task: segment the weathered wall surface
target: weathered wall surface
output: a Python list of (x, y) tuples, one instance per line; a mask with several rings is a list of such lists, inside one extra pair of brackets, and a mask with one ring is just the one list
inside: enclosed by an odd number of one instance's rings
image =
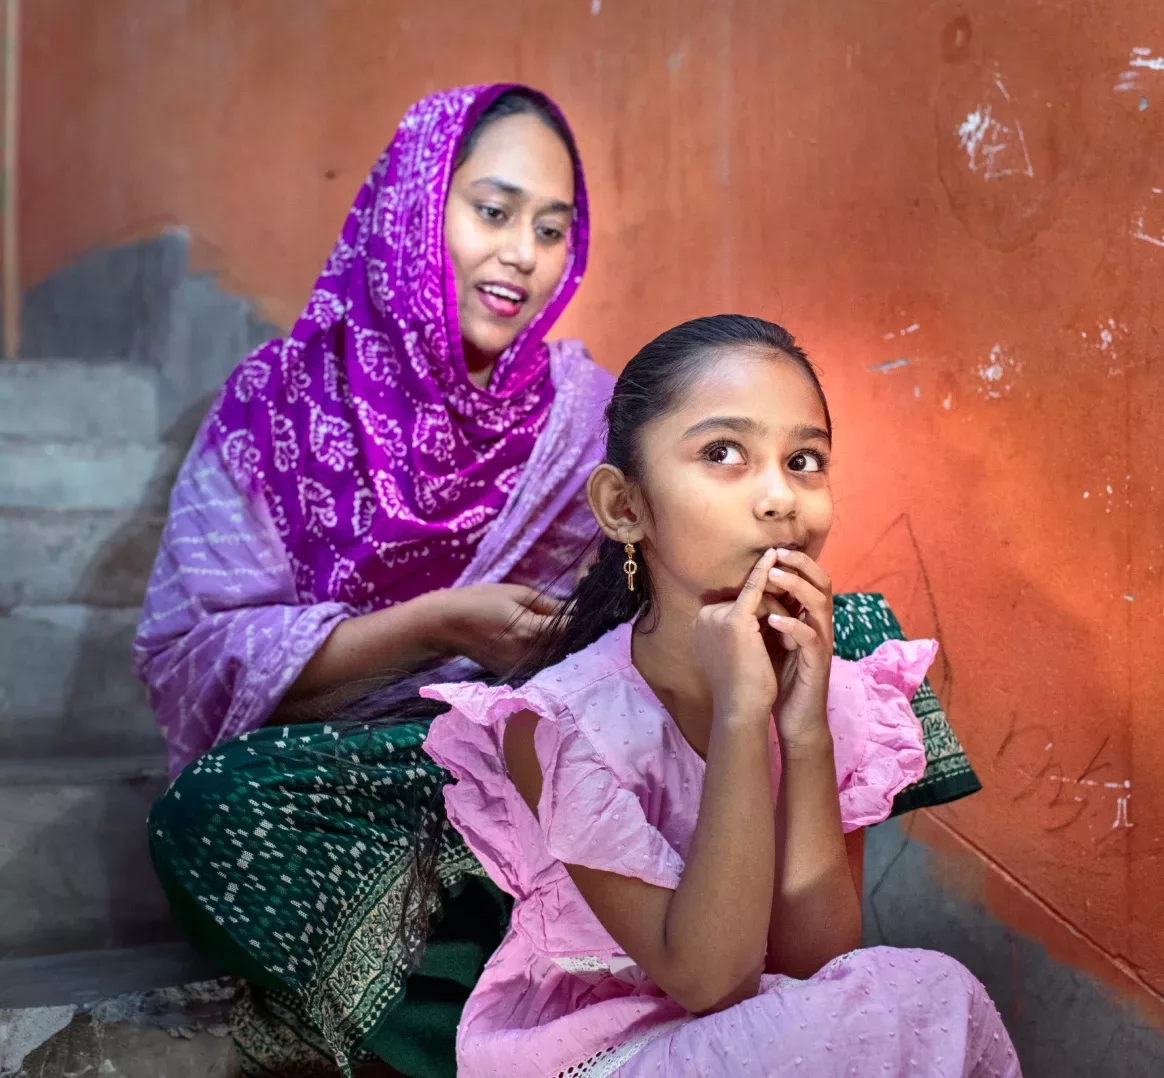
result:
[(828, 558), (839, 586), (883, 589), (911, 633), (936, 633), (944, 643), (941, 694), (987, 790), (934, 815), (926, 833), (954, 844), (941, 861), (952, 889), (970, 879), (984, 910), (1109, 983), (1164, 1025), (1164, 588), (1164, 377), (1159, 312), (1164, 256), (1164, 29), (1156, 0), (864, 3), (859, 0), (472, 0), (330, 0), (148, 0), (42, 0), (25, 6), (22, 190), (23, 275), (32, 285), (92, 250), (182, 225), (191, 229), (196, 263), (285, 326), (306, 296), (356, 188), (410, 101), (442, 86), (516, 77), (557, 97), (577, 129), (596, 208), (592, 269), (563, 329), (581, 336), (612, 370), (658, 330), (692, 315), (737, 308), (788, 324), (822, 366), (838, 424), (836, 485), (838, 524)]

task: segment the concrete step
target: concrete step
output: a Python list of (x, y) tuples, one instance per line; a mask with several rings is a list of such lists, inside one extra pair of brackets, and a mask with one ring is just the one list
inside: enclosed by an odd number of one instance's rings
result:
[(160, 431), (157, 379), (153, 370), (143, 364), (121, 361), (38, 359), (0, 362), (0, 434), (42, 438), (140, 442), (148, 443), (158, 438)]
[(139, 615), (138, 608), (107, 608), (73, 605), (17, 607), (0, 616), (0, 758), (58, 755), (119, 755), (160, 752), (161, 740), (143, 687), (132, 672), (131, 647)]
[(0, 506), (52, 509), (112, 509), (149, 508), (164, 512), (183, 455), (180, 448), (166, 443), (121, 443), (33, 438), (0, 434)]
[(13, 959), (172, 942), (179, 938), (148, 857), (146, 820), (149, 808), (166, 787), (165, 763), (160, 755), (141, 758), (53, 758), (0, 761), (0, 920), (0, 954)]
[(0, 607), (70, 603), (125, 607), (141, 604), (161, 533), (165, 515), (147, 510), (86, 509), (58, 510), (0, 507), (0, 549), (5, 557), (0, 577)]
[(222, 973), (182, 941), (136, 947), (85, 951), (43, 957), (0, 959), (0, 1008), (19, 1008), (72, 1005), (82, 1005), (127, 993), (169, 988), (207, 980)]

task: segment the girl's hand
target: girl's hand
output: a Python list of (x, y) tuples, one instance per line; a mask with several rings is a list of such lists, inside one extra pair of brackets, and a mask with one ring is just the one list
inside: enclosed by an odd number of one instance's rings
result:
[(776, 550), (769, 550), (757, 561), (735, 601), (705, 605), (697, 615), (694, 631), (696, 650), (711, 687), (716, 717), (731, 715), (736, 717), (768, 721), (776, 701), (778, 686), (777, 675), (762, 633), (759, 613), (769, 572), (776, 564)]
[[(780, 686), (776, 728), (783, 744), (792, 747), (819, 740), (828, 734), (826, 711), (829, 677), (833, 652), (833, 598), (830, 577), (809, 557), (800, 551), (779, 551), (777, 564), (768, 573), (766, 588), (782, 594), (784, 611), (767, 616), (768, 626), (780, 635), (771, 651)], [(799, 617), (789, 616), (788, 611), (799, 612)]]
[(505, 674), (517, 664), (536, 637), (548, 624), (560, 606), (560, 602), (522, 585), (489, 583), (442, 590), (420, 597), (428, 606), (428, 635), (436, 652), (442, 655), (463, 655), (495, 674)]

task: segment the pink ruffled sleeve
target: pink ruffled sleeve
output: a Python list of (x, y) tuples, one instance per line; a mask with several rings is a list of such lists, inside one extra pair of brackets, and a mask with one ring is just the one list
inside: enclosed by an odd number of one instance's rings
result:
[(843, 828), (846, 832), (881, 822), (889, 816), (896, 795), (923, 776), (926, 763), (921, 727), (909, 704), (938, 651), (934, 640), (894, 641), (884, 642), (870, 655), (855, 662), (834, 659), (830, 685), (828, 711), (836, 752), (837, 775)]
[[(444, 791), (450, 820), (499, 886), (520, 898), (537, 889), (558, 862), (628, 875), (670, 889), (677, 888), (684, 860), (648, 820), (637, 797), (619, 781), (577, 725), (567, 707), (533, 684), (517, 689), (464, 683), (430, 686), (421, 691), (424, 696), (450, 703), (451, 711), (434, 719), (425, 746), (426, 752), (458, 780)], [(539, 715), (534, 745), (543, 770), (543, 787), (536, 820), (507, 776), (502, 744), (505, 720), (524, 709)]]

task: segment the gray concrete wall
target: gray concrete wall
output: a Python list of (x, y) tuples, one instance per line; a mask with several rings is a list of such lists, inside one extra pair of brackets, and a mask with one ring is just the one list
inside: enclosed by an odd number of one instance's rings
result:
[(931, 848), (911, 837), (912, 817), (904, 816), (868, 830), (865, 867), (865, 944), (931, 948), (958, 958), (984, 983), (997, 1005), (1014, 1042), (1026, 1078), (1162, 1078), (1164, 1074), (1164, 1034), (1133, 1007), (1088, 974), (1054, 960), (1041, 945), (1006, 926), (981, 905), (953, 892), (940, 879)]
[(250, 301), (224, 292), (211, 276), (190, 273), (188, 233), (181, 229), (170, 229), (155, 237), (126, 245), (94, 251), (27, 290), (22, 308), (22, 358), (128, 359), (146, 364), (158, 370), (161, 436), (187, 437), (222, 382), (243, 356), (281, 330), (257, 316)]

